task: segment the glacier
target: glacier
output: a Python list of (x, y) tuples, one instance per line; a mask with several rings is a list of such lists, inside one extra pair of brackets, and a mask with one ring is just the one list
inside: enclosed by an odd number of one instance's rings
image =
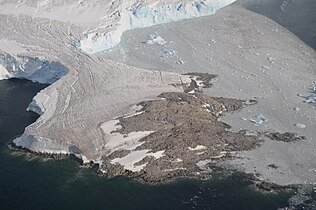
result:
[[(120, 110), (125, 110), (127, 106), (142, 100), (151, 98), (164, 91), (181, 91), (181, 88), (175, 88), (170, 85), (188, 79), (178, 74), (163, 73), (142, 70), (111, 63), (106, 59), (96, 61), (94, 57), (87, 56), (85, 53), (91, 54), (112, 48), (120, 42), (123, 32), (128, 30), (213, 14), (218, 9), (231, 3), (236, 0), (209, 0), (203, 1), (181, 0), (170, 0), (162, 2), (153, 0), (106, 1), (101, 2), (97, 0), (85, 1), (51, 1), (31, 0), (21, 1), (5, 0), (0, 2), (0, 26), (5, 29), (10, 25), (12, 29), (0, 31), (0, 79), (22, 78), (41, 83), (52, 84), (37, 94), (29, 105), (27, 109), (41, 115), (39, 119), (33, 124), (27, 127), (23, 135), (13, 141), (15, 145), (37, 152), (48, 153), (74, 154), (84, 160), (98, 160), (105, 152), (93, 150), (100, 147), (108, 137), (101, 135), (97, 129), (99, 123), (108, 119)], [(122, 72), (129, 72), (140, 73), (140, 75), (126, 78), (122, 78)], [(114, 107), (109, 103), (102, 103), (104, 99), (108, 100), (114, 100), (113, 95), (116, 95), (115, 102), (121, 105)], [(83, 130), (90, 143), (81, 142), (81, 137), (83, 133), (79, 130)], [(103, 113), (96, 116), (94, 111), (98, 107), (102, 107)], [(83, 112), (84, 117), (78, 116), (73, 117), (73, 112)], [(121, 93), (115, 92), (116, 88), (122, 89)], [(73, 151), (74, 145), (81, 150)], [(102, 81), (108, 81), (107, 86)], [(81, 101), (78, 107), (76, 101)], [(103, 93), (102, 97), (96, 95)], [(80, 85), (84, 85), (83, 91)], [(91, 113), (95, 118), (91, 119)]]
[(59, 62), (45, 60), (45, 58), (25, 56), (19, 56), (21, 55), (14, 56), (4, 52), (0, 52), (0, 79), (18, 78), (22, 78), (30, 80), (36, 82), (47, 84), (51, 84), (58, 80), (63, 76), (67, 74), (68, 69)]
[(107, 50), (113, 48), (121, 42), (121, 38), (124, 32), (132, 29), (153, 26), (155, 25), (173, 22), (214, 14), (217, 10), (232, 3), (237, 0), (206, 0), (204, 1), (198, 1), (165, 5), (158, 7), (152, 8), (146, 5), (142, 7), (136, 6), (128, 9), (124, 9), (120, 14), (120, 19), (117, 27), (112, 30), (108, 32), (101, 33), (97, 32), (85, 34), (85, 35), (80, 41), (80, 48), (87, 53), (91, 54)]
[[(180, 74), (194, 71), (218, 74), (219, 81), (212, 88), (212, 95), (231, 98), (258, 98), (259, 103), (251, 109), (224, 118), (233, 128), (250, 130), (254, 128), (252, 123), (240, 120), (240, 116), (250, 119), (253, 113), (261, 113), (270, 120), (254, 129), (262, 129), (273, 128), (280, 131), (290, 131), (315, 139), (315, 133), (313, 129), (314, 111), (310, 103), (303, 104), (301, 98), (294, 94), (306, 91), (306, 81), (315, 80), (315, 52), (308, 48), (299, 40), (274, 22), (245, 9), (236, 3), (216, 14), (216, 18), (204, 18), (192, 21), (172, 23), (167, 25), (143, 29), (146, 27), (209, 15), (214, 13), (220, 8), (236, 1), (233, 0), (168, 0), (164, 1), (150, 0), (116, 0), (110, 1), (88, 0), (46, 0), (1, 0), (0, 5), (0, 72), (0, 79), (24, 78), (37, 82), (52, 84), (35, 96), (27, 109), (40, 114), (38, 120), (26, 128), (24, 134), (13, 141), (15, 145), (40, 153), (74, 154), (85, 162), (92, 161), (102, 164), (109, 156), (109, 145), (115, 136), (103, 131), (102, 125), (121, 116), (128, 116), (130, 108), (142, 101), (154, 100), (161, 92), (183, 92), (182, 84), (191, 83), (189, 77)], [(310, 140), (308, 143), (301, 142), (289, 145), (272, 143), (243, 155), (248, 158), (242, 160), (251, 167), (247, 171), (252, 172), (252, 165), (265, 167), (270, 160), (283, 166), (282, 172), (292, 171), (290, 182), (315, 181), (315, 175), (300, 173), (316, 167), (311, 159), (314, 155), (316, 144)], [(265, 174), (265, 168), (256, 168), (272, 181), (284, 183), (283, 176)], [(163, 48), (167, 56), (171, 53), (178, 52), (174, 59), (161, 59), (159, 48)], [(158, 34), (151, 37), (154, 45), (145, 45), (141, 42), (148, 39), (149, 34)], [(292, 125), (297, 122), (304, 123), (307, 127), (299, 130)], [(116, 58), (110, 52), (102, 54), (96, 53), (109, 49), (113, 52), (120, 50)], [(124, 43), (118, 48), (112, 49), (125, 37)], [(157, 43), (165, 43), (158, 36), (165, 38), (166, 49)], [(302, 111), (293, 113), (293, 107), (300, 107)], [(305, 167), (303, 171), (301, 167), (291, 168), (296, 165)], [(288, 83), (279, 81), (291, 81), (291, 89)], [(304, 156), (299, 155), (302, 147)], [(130, 29), (144, 28), (140, 31)], [(176, 65), (175, 61), (181, 63), (184, 65)], [(116, 161), (123, 163), (123, 158)], [(280, 94), (284, 95), (280, 101)], [(261, 158), (267, 156), (272, 159)]]

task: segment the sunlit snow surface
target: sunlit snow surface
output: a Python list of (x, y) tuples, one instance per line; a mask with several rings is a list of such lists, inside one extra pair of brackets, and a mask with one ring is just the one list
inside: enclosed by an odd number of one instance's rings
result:
[(18, 1), (14, 0), (1, 0), (0, 14), (28, 15), (34, 17), (49, 18), (47, 19), (56, 20), (81, 26), (85, 28), (85, 30), (78, 46), (87, 53), (94, 53), (109, 49), (120, 43), (123, 32), (131, 29), (145, 27), (182, 20), (209, 15), (213, 14), (217, 10), (237, 0), (168, 0), (164, 1), (152, 0), (114, 0), (100, 1), (96, 0), (84, 1), (76, 1), (72, 0), (60, 1), (45, 0), (47, 1), (33, 0)]
[(120, 43), (123, 32), (132, 29), (145, 27), (182, 20), (198, 17), (214, 14), (216, 10), (217, 10), (235, 1), (236, 0), (204, 0), (206, 1), (180, 2), (172, 4), (172, 1), (166, 1), (166, 4), (155, 7), (144, 4), (137, 4), (128, 9), (126, 8), (121, 11), (118, 11), (120, 18), (115, 28), (108, 32), (102, 33), (97, 32), (88, 34), (81, 40), (80, 44), (80, 48), (89, 53), (94, 53), (106, 50), (111, 48), (115, 46)]

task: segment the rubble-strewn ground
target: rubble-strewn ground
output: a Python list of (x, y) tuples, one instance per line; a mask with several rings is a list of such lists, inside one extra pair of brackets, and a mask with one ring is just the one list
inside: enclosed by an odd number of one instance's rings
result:
[[(110, 177), (121, 175), (126, 175), (138, 178), (153, 183), (166, 181), (181, 177), (189, 177), (210, 178), (212, 174), (212, 168), (227, 160), (236, 158), (236, 152), (255, 149), (263, 143), (263, 136), (276, 141), (291, 142), (306, 139), (293, 133), (269, 133), (251, 132), (243, 130), (235, 132), (229, 130), (230, 126), (217, 120), (227, 112), (237, 111), (247, 106), (257, 104), (254, 100), (246, 101), (208, 96), (202, 92), (202, 88), (211, 87), (211, 80), (216, 77), (210, 74), (190, 73), (191, 83), (183, 93), (169, 92), (160, 94), (157, 99), (138, 103), (133, 114), (120, 117), (115, 121), (109, 121), (100, 126), (105, 132), (110, 134), (116, 143), (109, 154), (103, 157), (103, 164), (99, 167), (104, 176)], [(261, 182), (258, 178), (254, 178), (258, 188), (267, 191), (283, 190), (283, 188), (266, 182)], [(149, 132), (138, 138), (133, 138), (134, 133)], [(277, 169), (275, 165), (271, 163), (270, 168)], [(107, 126), (112, 122), (112, 128)], [(120, 134), (121, 138), (115, 138)]]
[[(157, 100), (145, 101), (137, 105), (143, 107), (135, 114), (129, 117), (120, 117), (118, 124), (120, 128), (111, 132), (118, 132), (126, 135), (125, 138), (132, 132), (150, 131), (155, 131), (139, 140), (142, 143), (133, 150), (118, 150), (113, 154), (102, 159), (108, 164), (102, 165), (101, 170), (106, 171), (107, 176), (119, 175), (134, 172), (133, 176), (137, 176), (149, 182), (154, 182), (165, 181), (169, 179), (182, 176), (201, 177), (210, 177), (210, 170), (205, 166), (209, 163), (215, 163), (230, 158), (231, 152), (252, 149), (259, 145), (261, 142), (256, 135), (248, 135), (243, 131), (235, 132), (227, 131), (229, 125), (218, 121), (217, 118), (227, 112), (240, 110), (244, 105), (244, 102), (240, 100), (211, 97), (199, 92), (185, 93), (166, 92), (159, 95)], [(131, 156), (135, 153), (142, 153), (138, 159), (134, 160)], [(153, 154), (161, 153), (157, 156), (153, 155), (148, 155), (148, 153)], [(128, 163), (120, 160), (124, 159), (125, 157)], [(126, 144), (131, 143), (126, 140)], [(129, 171), (125, 172), (124, 168)]]
[[(227, 161), (228, 168), (232, 166), (253, 174), (257, 174), (266, 181), (285, 185), (290, 184), (315, 183), (316, 177), (316, 152), (315, 129), (316, 123), (315, 106), (311, 103), (307, 103), (306, 97), (312, 95), (310, 91), (316, 84), (316, 52), (286, 29), (270, 19), (247, 9), (241, 4), (237, 3), (220, 10), (213, 16), (126, 32), (123, 36), (121, 44), (110, 53), (98, 55), (101, 57), (106, 56), (116, 60), (124, 61), (126, 64), (154, 70), (162, 69), (183, 74), (191, 72), (209, 73), (218, 75), (212, 87), (203, 91), (209, 96), (250, 100), (257, 100), (257, 105), (249, 106), (236, 112), (228, 112), (218, 119), (230, 125), (232, 131), (243, 130), (266, 133), (294, 133), (307, 139), (295, 141), (290, 143), (266, 139), (262, 146), (255, 149), (236, 153), (237, 158)], [(281, 15), (291, 16), (288, 11), (295, 15), (294, 10), (304, 7), (304, 1), (289, 1), (283, 13), (280, 7), (275, 7)], [(159, 35), (165, 42), (153, 45), (145, 44), (152, 34)], [(301, 21), (302, 29), (311, 22), (302, 17), (301, 19), (288, 19), (287, 21)], [(313, 6), (306, 8), (305, 13), (313, 17)], [(264, 4), (270, 0), (252, 1), (253, 4)], [(276, 165), (277, 170), (268, 166), (272, 164)]]
[[(226, 161), (227, 165), (257, 175), (265, 181), (285, 185), (290, 184), (315, 183), (316, 177), (316, 138), (315, 134), (316, 119), (314, 102), (309, 100), (316, 83), (316, 52), (284, 28), (266, 17), (250, 11), (240, 4), (235, 4), (221, 10), (212, 16), (125, 32), (120, 45), (110, 51), (96, 55), (89, 55), (78, 49), (78, 40), (89, 24), (76, 24), (76, 22), (38, 15), (28, 16), (28, 4), (23, 4), (16, 10), (0, 10), (0, 52), (6, 60), (3, 64), (11, 64), (11, 57), (23, 61), (29, 61), (28, 65), (33, 68), (37, 67), (31, 60), (41, 60), (45, 63), (57, 62), (68, 68), (67, 74), (39, 94), (39, 100), (31, 105), (43, 106), (44, 114), (33, 124), (27, 127), (24, 134), (14, 142), (37, 152), (67, 153), (71, 152), (99, 163), (104, 174), (110, 176), (121, 175), (138, 176), (148, 181), (156, 182), (179, 176), (188, 176), (209, 177), (211, 170), (208, 164)], [(259, 132), (266, 133), (271, 139), (266, 139), (259, 148)], [(202, 86), (209, 87), (214, 74), (218, 75), (212, 87), (201, 92)], [(183, 91), (189, 80), (193, 80), (187, 90)], [(152, 41), (159, 34), (160, 42)], [(17, 66), (25, 66), (13, 63), (12, 70)], [(256, 101), (255, 105), (246, 107)], [(183, 75), (190, 72), (195, 74)]]

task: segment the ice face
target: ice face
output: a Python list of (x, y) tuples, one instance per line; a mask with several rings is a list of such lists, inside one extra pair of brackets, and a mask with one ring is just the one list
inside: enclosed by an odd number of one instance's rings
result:
[(64, 22), (73, 24), (81, 28), (81, 32), (85, 30), (84, 34), (77, 43), (82, 50), (91, 54), (109, 49), (120, 43), (123, 32), (137, 28), (147, 27), (159, 24), (172, 22), (214, 14), (216, 10), (221, 8), (236, 1), (237, 0), (167, 0), (163, 1), (153, 0), (133, 0), (111, 1), (100, 1), (96, 0), (82, 1), (71, 0), (61, 1), (48, 1), (34, 0), (18, 2), (14, 0), (4, 0), (0, 2), (0, 14), (11, 15), (26, 15), (35, 18), (42, 18)]
[(208, 0), (204, 1), (196, 1), (184, 3), (180, 3), (167, 5), (163, 5), (159, 7), (154, 8), (146, 6), (142, 7), (135, 6), (130, 9), (123, 10), (120, 14), (120, 20), (118, 23), (118, 27), (109, 32), (103, 33), (93, 32), (95, 33), (88, 33), (80, 42), (80, 48), (86, 52), (91, 54), (110, 49), (120, 43), (123, 32), (133, 29), (147, 27), (155, 25), (183, 20), (192, 18), (205, 16), (213, 14), (219, 9), (223, 7), (236, 1), (237, 0)]
[(68, 72), (67, 68), (60, 63), (59, 62), (49, 61), (37, 57), (19, 56), (13, 56), (7, 53), (0, 52), (0, 79), (17, 78), (24, 78), (36, 82), (48, 84), (51, 84), (59, 79)]

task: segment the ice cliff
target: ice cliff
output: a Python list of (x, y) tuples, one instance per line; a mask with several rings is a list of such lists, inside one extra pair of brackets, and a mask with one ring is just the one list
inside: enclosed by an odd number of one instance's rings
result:
[(223, 7), (236, 1), (237, 0), (206, 0), (202, 1), (192, 1), (184, 3), (179, 3), (159, 6), (157, 7), (143, 6), (135, 5), (130, 8), (126, 8), (121, 11), (117, 11), (118, 16), (120, 16), (120, 19), (117, 25), (113, 30), (106, 32), (102, 33), (96, 32), (91, 33), (87, 33), (84, 38), (81, 39), (80, 44), (80, 48), (86, 52), (91, 54), (106, 50), (111, 48), (115, 46), (120, 43), (123, 32), (133, 29), (147, 27), (155, 25), (189, 19), (199, 17), (210, 15), (215, 13), (219, 9)]
[(4, 79), (13, 78), (23, 78), (28, 79), (34, 82), (44, 83), (51, 84), (59, 79), (68, 72), (67, 68), (58, 62), (52, 61), (48, 61), (43, 58), (36, 57), (22, 56), (13, 56), (7, 53), (0, 51), (0, 80)]
[[(102, 1), (95, 0), (85, 1), (47, 1), (43, 2), (39, 0), (23, 1), (17, 5), (15, 0), (0, 1), (0, 25), (3, 30), (0, 31), (0, 79), (23, 78), (36, 82), (53, 84), (35, 96), (28, 109), (41, 115), (37, 121), (26, 128), (24, 134), (13, 141), (15, 145), (37, 152), (50, 153), (74, 154), (84, 160), (96, 160), (107, 153), (107, 148), (102, 148), (109, 137), (98, 130), (100, 123), (109, 120), (125, 111), (130, 105), (155, 97), (162, 92), (175, 92), (182, 91), (182, 87), (175, 87), (169, 84), (182, 83), (186, 78), (178, 74), (149, 71), (98, 59), (93, 56), (87, 56), (85, 52), (94, 53), (108, 49), (118, 44), (124, 31), (213, 14), (218, 9), (231, 3), (236, 0), (207, 0), (203, 1), (183, 0), (168, 0), (164, 1), (150, 0)], [(86, 34), (80, 41), (76, 40), (81, 34)], [(82, 51), (76, 47), (79, 41)], [(68, 75), (59, 80), (64, 74)], [(72, 44), (74, 39), (77, 44)]]

